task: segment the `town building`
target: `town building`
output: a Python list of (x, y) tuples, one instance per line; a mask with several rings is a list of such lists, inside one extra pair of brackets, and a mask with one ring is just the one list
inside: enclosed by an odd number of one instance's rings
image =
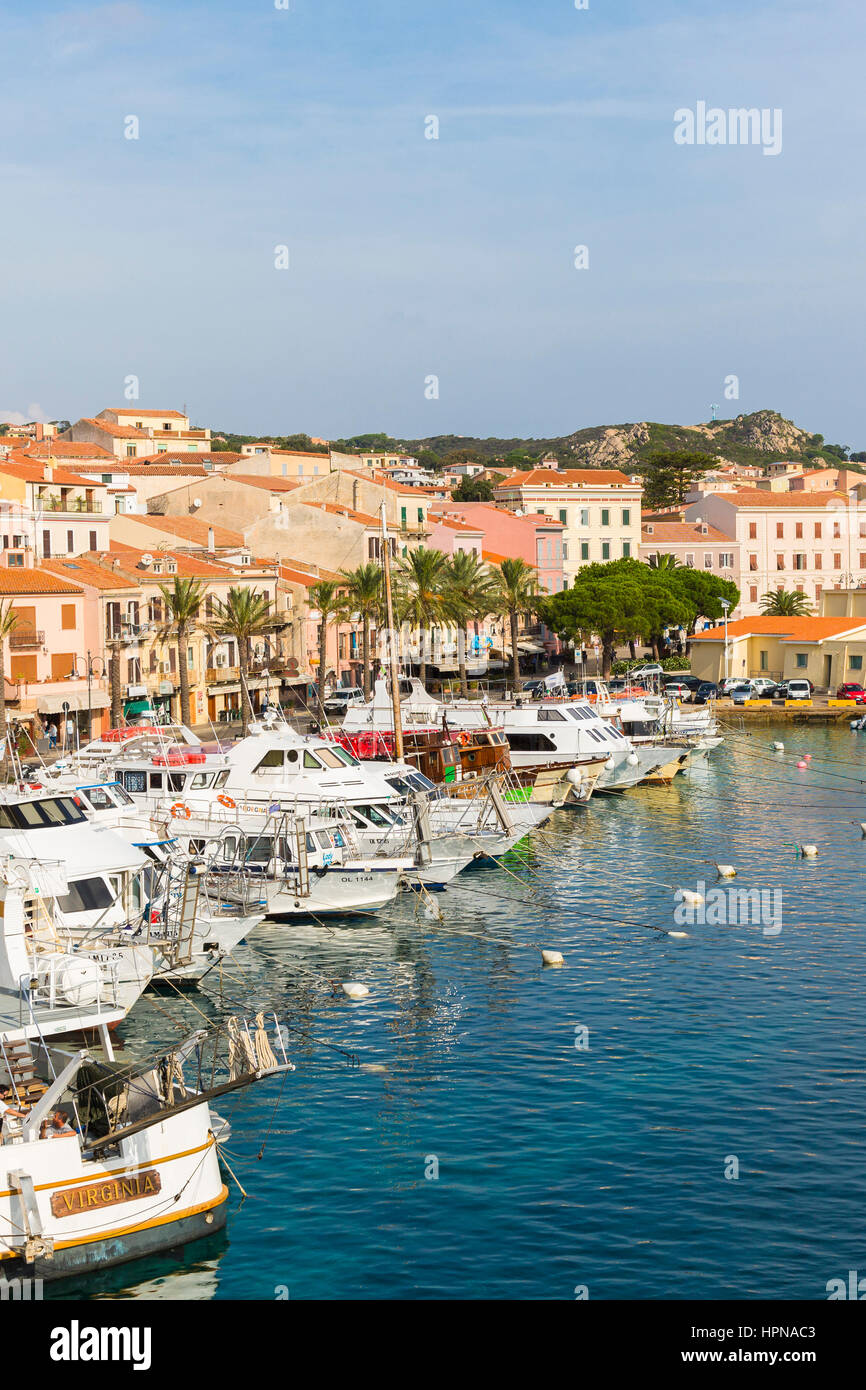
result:
[(744, 488), (733, 494), (716, 494), (686, 508), (687, 521), (704, 522), (730, 537), (739, 546), (739, 576), (734, 576), (742, 595), (737, 616), (757, 614), (763, 595), (771, 589), (794, 589), (805, 594), (817, 606), (826, 588), (848, 584), (866, 574), (866, 510), (859, 512), (858, 502), (842, 492), (775, 492)]
[(740, 574), (739, 543), (725, 533), (703, 521), (681, 522), (654, 519), (642, 522), (641, 532), (640, 559), (650, 564), (655, 563), (656, 555), (672, 555), (681, 565), (701, 569), (718, 577), (738, 583)]
[(707, 681), (718, 681), (726, 675), (739, 678), (766, 677), (773, 680), (809, 679), (817, 689), (834, 690), (839, 683), (851, 681), (863, 683), (866, 652), (866, 614), (857, 617), (839, 616), (779, 617), (753, 616), (727, 622), (727, 636), (723, 625), (699, 633), (691, 638), (691, 670), (693, 675)]
[(567, 587), (583, 565), (638, 556), (641, 537), (641, 484), (618, 470), (586, 469), (560, 470), (554, 467), (539, 467), (526, 471), (513, 471), (494, 489), (495, 503), (512, 511), (547, 516), (563, 524), (563, 568)]

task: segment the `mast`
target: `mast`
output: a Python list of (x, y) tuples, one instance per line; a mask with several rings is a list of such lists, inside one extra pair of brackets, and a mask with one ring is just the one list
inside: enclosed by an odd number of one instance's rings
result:
[(398, 761), (402, 761), (404, 752), (399, 689), (399, 672), (391, 586), (390, 552), (386, 518), (386, 504), (383, 496), (381, 506), (382, 539), (384, 578), (386, 605), (386, 620), (388, 624), (391, 689), (395, 742), (395, 756)]

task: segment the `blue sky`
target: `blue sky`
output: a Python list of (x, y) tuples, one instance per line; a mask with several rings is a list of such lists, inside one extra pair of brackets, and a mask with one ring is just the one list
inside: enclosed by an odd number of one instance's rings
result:
[[(863, 398), (866, 97), (863, 80), (866, 9), (859, 0), (626, 4), (594, 0), (581, 12), (568, 0), (293, 0), (284, 12), (270, 0), (56, 4), (0, 0), (4, 76), (0, 96), (0, 409), (6, 417), (77, 417), (122, 402), (125, 377), (139, 377), (141, 407), (187, 407), (195, 422), (245, 432), (304, 432), (332, 437), (382, 428), (407, 438), (436, 433), (551, 436), (588, 425), (650, 419), (694, 424), (717, 402), (723, 415), (771, 407), (833, 441), (866, 450)], [(783, 151), (774, 159), (755, 146), (676, 146), (673, 112), (697, 103), (783, 109)], [(573, 268), (575, 245), (589, 246), (589, 269)], [(290, 269), (274, 269), (275, 246), (289, 246)], [(724, 379), (739, 377), (739, 400), (724, 400)], [(139, 117), (139, 140), (124, 139), (126, 116)], [(439, 117), (439, 140), (424, 139), (426, 116)], [(439, 399), (424, 398), (427, 376), (439, 377)]]

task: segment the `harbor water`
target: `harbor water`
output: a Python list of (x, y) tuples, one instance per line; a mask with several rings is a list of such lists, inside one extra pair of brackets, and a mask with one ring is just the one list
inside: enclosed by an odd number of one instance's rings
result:
[[(118, 1032), (130, 1051), (154, 1046), (221, 1014), (269, 1007), (285, 1020), (296, 1072), (229, 1097), (217, 1108), (234, 1127), (226, 1158), (248, 1194), (244, 1200), (231, 1176), (227, 1231), (185, 1250), (52, 1288), (47, 1296), (209, 1298), (825, 1299), (828, 1281), (866, 1267), (866, 1083), (863, 1012), (866, 942), (862, 889), (866, 844), (866, 734), (785, 726), (735, 734), (667, 788), (642, 788), (557, 814), (499, 866), (475, 866), (429, 901), (405, 894), (381, 916), (340, 925), (267, 924), (197, 991), (147, 995)], [(674, 896), (678, 888), (702, 893), (691, 922)], [(352, 1002), (339, 987), (346, 980), (366, 983), (370, 997)], [(541, 948), (562, 951), (564, 967), (544, 968)], [(717, 880), (717, 863), (736, 865), (736, 879)], [(806, 841), (819, 847), (814, 859), (797, 852)]]

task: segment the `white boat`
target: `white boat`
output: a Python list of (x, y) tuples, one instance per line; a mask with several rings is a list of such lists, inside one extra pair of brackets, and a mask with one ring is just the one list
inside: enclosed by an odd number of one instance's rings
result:
[[(220, 1123), (208, 1104), (213, 1098), (266, 1077), (291, 1070), (278, 1024), (268, 1027), (260, 1014), (254, 1026), (238, 1018), (212, 1034), (202, 1030), (179, 1048), (132, 1067), (98, 1061), (83, 1050), (65, 1054), (47, 1044), (31, 1045), (0, 1031), (0, 1081), (10, 1096), (0, 1135), (0, 1279), (31, 1278), (50, 1280), (86, 1273), (184, 1244), (218, 1230), (225, 1222), (228, 1191), (220, 1171), (217, 1133)], [(66, 1127), (52, 1121), (59, 1109), (67, 1115)]]

